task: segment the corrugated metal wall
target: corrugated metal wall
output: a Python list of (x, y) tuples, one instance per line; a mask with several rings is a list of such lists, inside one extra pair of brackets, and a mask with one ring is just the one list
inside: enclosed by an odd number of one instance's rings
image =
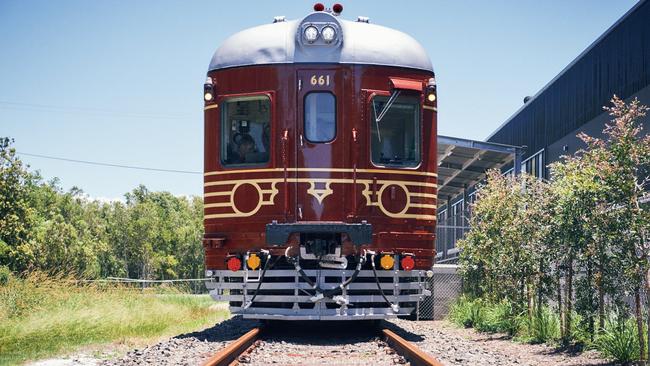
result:
[(650, 1), (643, 0), (627, 16), (543, 91), (523, 107), (487, 140), (491, 142), (528, 146), (526, 155), (533, 154), (583, 125), (603, 112), (602, 107), (608, 104), (613, 94), (627, 98), (650, 84)]

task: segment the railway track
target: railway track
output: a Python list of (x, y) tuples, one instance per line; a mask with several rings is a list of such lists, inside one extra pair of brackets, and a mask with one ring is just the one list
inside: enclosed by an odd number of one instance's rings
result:
[[(280, 343), (279, 348), (287, 348), (286, 343), (280, 340), (282, 336), (272, 336), (273, 331), (257, 326), (219, 351), (201, 365), (206, 366), (245, 365), (251, 363), (251, 357), (264, 342), (275, 343)], [(430, 355), (420, 349), (412, 343), (399, 336), (388, 328), (383, 327), (373, 333), (377, 336), (372, 340), (382, 339), (377, 344), (376, 355), (383, 360), (391, 360), (395, 363), (408, 363), (415, 366), (443, 366), (440, 362)], [(310, 356), (295, 350), (287, 350), (286, 354), (289, 360), (273, 360), (274, 351), (264, 351), (264, 363), (285, 364), (283, 363), (311, 364), (313, 360), (304, 361)], [(351, 364), (365, 364), (366, 360), (369, 364), (373, 364), (372, 360), (364, 359), (357, 363), (353, 354), (342, 352), (342, 361)], [(331, 354), (317, 363), (324, 364), (328, 363), (335, 364), (343, 364), (331, 355), (339, 352), (330, 349), (324, 352)], [(306, 341), (306, 347), (317, 347), (320, 345)], [(358, 340), (352, 338), (350, 343), (354, 346)], [(395, 354), (402, 358), (387, 357), (385, 356)], [(389, 347), (390, 349), (379, 349)]]

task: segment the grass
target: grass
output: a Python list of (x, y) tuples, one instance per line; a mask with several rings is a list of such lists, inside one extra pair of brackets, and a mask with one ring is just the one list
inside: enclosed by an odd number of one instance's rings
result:
[(37, 274), (33, 274), (24, 279), (10, 277), (5, 284), (0, 284), (0, 365), (16, 364), (29, 360), (44, 358), (77, 350), (85, 346), (115, 342), (133, 342), (186, 332), (214, 324), (228, 317), (227, 310), (216, 310), (210, 307), (215, 304), (208, 296), (187, 295), (174, 290), (166, 290), (162, 293), (143, 293), (122, 287), (91, 284), (80, 285), (62, 278), (51, 278)]
[(613, 317), (606, 322), (605, 331), (596, 340), (596, 346), (601, 352), (606, 357), (621, 363), (627, 363), (639, 359), (639, 345), (635, 320), (630, 318), (626, 319)]
[[(472, 299), (462, 295), (451, 307), (448, 319), (456, 325), (490, 333), (507, 333), (512, 336), (514, 341), (529, 343), (545, 343), (556, 347), (560, 339), (560, 320), (558, 315), (549, 308), (545, 306), (529, 320), (525, 313), (516, 313), (511, 304), (506, 301), (495, 303), (487, 302), (481, 299)], [(590, 340), (590, 336), (584, 325), (581, 316), (572, 312), (571, 337), (574, 345), (581, 345), (581, 349), (596, 349), (605, 357), (618, 363), (627, 363), (639, 359), (639, 345), (635, 319), (628, 316), (612, 313), (602, 333), (596, 334), (594, 342)]]
[(481, 299), (473, 299), (463, 296), (452, 306), (448, 319), (459, 326), (470, 327), (482, 332), (495, 333), (506, 333), (519, 341), (530, 343), (552, 343), (559, 338), (559, 319), (549, 308), (545, 307), (529, 321), (525, 313), (516, 311), (514, 306), (509, 302), (504, 300), (496, 303), (487, 302)]

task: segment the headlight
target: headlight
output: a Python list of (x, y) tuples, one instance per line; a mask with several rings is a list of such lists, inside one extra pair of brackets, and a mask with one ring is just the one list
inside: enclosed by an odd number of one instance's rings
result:
[(336, 37), (336, 32), (334, 28), (330, 26), (327, 26), (322, 29), (322, 34), (323, 40), (327, 43), (331, 43)]
[(316, 27), (312, 26), (308, 26), (304, 31), (304, 36), (306, 40), (310, 43), (313, 43), (318, 37), (318, 30)]

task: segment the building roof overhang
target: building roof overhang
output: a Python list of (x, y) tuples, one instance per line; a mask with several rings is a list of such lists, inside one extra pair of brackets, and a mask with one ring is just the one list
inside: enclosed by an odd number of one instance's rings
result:
[(471, 140), (439, 135), (437, 141), (438, 187), (438, 207), (442, 206), (468, 189), (485, 179), (487, 171), (491, 169), (500, 169), (518, 159), (523, 151), (523, 147), (514, 146), (488, 142)]

